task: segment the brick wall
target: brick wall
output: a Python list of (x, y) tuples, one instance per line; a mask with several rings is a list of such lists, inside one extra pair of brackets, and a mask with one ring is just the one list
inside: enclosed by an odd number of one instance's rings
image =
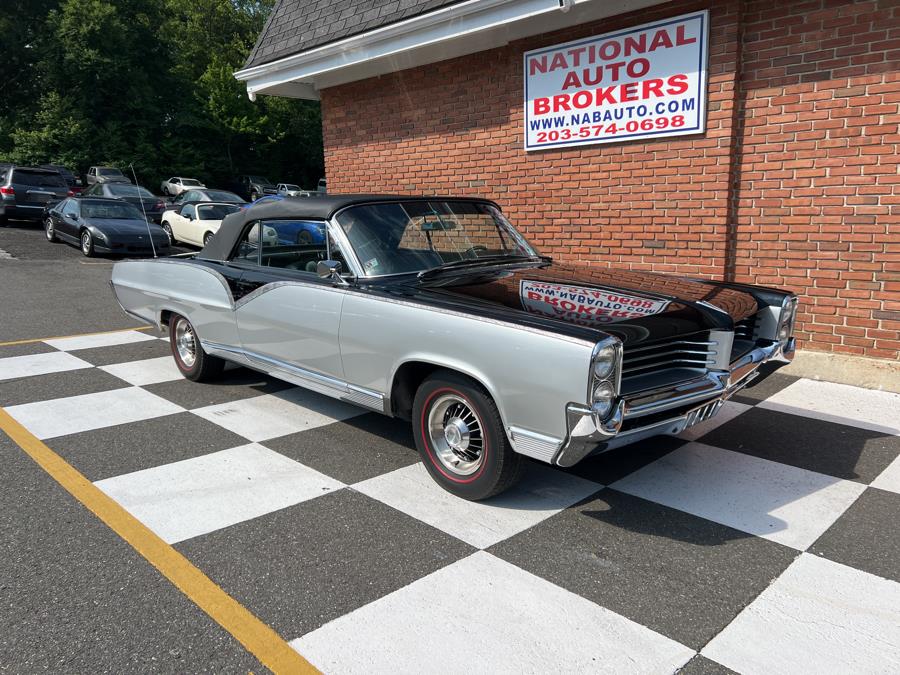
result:
[[(897, 157), (900, 80), (900, 6), (890, 2), (729, 2), (676, 2), (585, 26), (523, 40), (502, 48), (325, 90), (322, 95), (327, 177), (331, 191), (467, 194), (492, 197), (541, 250), (569, 262), (698, 275), (785, 286), (804, 295), (798, 331), (803, 347), (896, 359), (900, 353), (900, 197)], [(701, 135), (525, 153), (522, 147), (522, 52), (706, 7), (711, 10), (707, 132)]]

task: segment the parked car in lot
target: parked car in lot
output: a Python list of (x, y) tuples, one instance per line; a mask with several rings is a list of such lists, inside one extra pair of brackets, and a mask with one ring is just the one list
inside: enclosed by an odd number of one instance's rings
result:
[(266, 178), (258, 175), (242, 175), (235, 178), (232, 186), (234, 191), (246, 200), (253, 201), (266, 195), (272, 195), (277, 193), (277, 186)]
[(168, 237), (159, 225), (148, 222), (137, 208), (127, 202), (118, 199), (101, 197), (71, 197), (46, 210), (44, 217), (44, 226), (47, 239), (51, 242), (62, 240), (80, 246), (82, 253), (89, 257), (97, 253), (107, 253), (148, 255), (168, 253), (170, 245)]
[(169, 196), (176, 196), (187, 190), (194, 188), (205, 188), (206, 186), (201, 182), (195, 179), (175, 176), (161, 182), (161, 190), (164, 195)]
[(240, 206), (227, 203), (202, 202), (185, 204), (180, 210), (166, 211), (161, 224), (172, 243), (183, 242), (204, 247), (218, 230), (223, 219), (228, 215), (240, 211)]
[(327, 194), (327, 180), (324, 178), (320, 178), (317, 185), (317, 192), (323, 194)]
[(276, 193), (280, 196), (288, 196), (292, 197), (301, 196), (308, 196), (310, 192), (302, 189), (297, 184), (279, 183), (276, 187)]
[(155, 195), (144, 187), (121, 183), (104, 183), (91, 186), (82, 193), (84, 196), (101, 197), (110, 197), (120, 199), (133, 205), (154, 222), (159, 223), (167, 203), (161, 198)]
[(99, 183), (115, 182), (130, 183), (132, 182), (119, 168), (104, 166), (93, 166), (88, 169), (86, 176), (86, 181), (88, 185), (93, 185)]
[(40, 168), (57, 171), (64, 179), (72, 195), (76, 196), (82, 192), (84, 188), (82, 181), (76, 174), (66, 167), (61, 165), (54, 165), (49, 164), (45, 165), (41, 165)]
[(6, 225), (8, 218), (34, 220), (40, 220), (46, 207), (66, 198), (69, 194), (69, 189), (64, 179), (57, 171), (40, 168), (9, 165), (5, 170), (0, 167), (0, 226)]
[[(285, 199), (244, 209), (226, 218), (215, 238), (194, 258), (117, 263), (112, 271), (112, 286), (119, 303), (131, 316), (168, 329), (175, 363), (186, 378), (201, 381), (216, 378), (227, 359), (385, 414), (411, 419), (418, 451), (431, 476), (449, 492), (468, 499), (483, 499), (511, 487), (520, 475), (524, 456), (568, 468), (591, 454), (660, 434), (676, 434), (716, 414), (729, 397), (793, 358), (796, 297), (787, 291), (632, 271), (579, 267), (540, 256), (491, 201), (474, 199), (343, 196)], [(258, 228), (296, 220), (315, 222), (327, 233), (322, 242), (309, 244), (258, 243)]]
[(242, 205), (246, 203), (244, 199), (232, 192), (224, 190), (204, 188), (184, 191), (171, 200), (166, 206), (166, 210), (178, 210), (187, 203), (209, 202), (230, 203)]

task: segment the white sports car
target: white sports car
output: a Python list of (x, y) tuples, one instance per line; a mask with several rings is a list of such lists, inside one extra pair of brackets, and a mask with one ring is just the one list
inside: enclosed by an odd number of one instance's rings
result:
[[(168, 235), (171, 243), (183, 242), (197, 246), (206, 246), (210, 239), (218, 230), (225, 217), (242, 209), (239, 205), (226, 203), (196, 203), (184, 205), (180, 210), (165, 211), (161, 225)], [(269, 244), (278, 241), (276, 229), (267, 226), (263, 234), (264, 243)]]
[(161, 183), (161, 190), (163, 195), (172, 196), (176, 196), (186, 190), (194, 188), (205, 188), (206, 186), (196, 179), (179, 177), (172, 177)]

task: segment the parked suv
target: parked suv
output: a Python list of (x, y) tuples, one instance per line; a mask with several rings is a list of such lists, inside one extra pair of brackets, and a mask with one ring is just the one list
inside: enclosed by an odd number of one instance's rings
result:
[(5, 169), (0, 169), (0, 226), (6, 225), (8, 218), (40, 220), (45, 208), (62, 200), (71, 194), (64, 178), (58, 171), (32, 167), (11, 166)]
[(93, 166), (89, 168), (86, 176), (87, 184), (92, 185), (99, 183), (120, 182), (131, 183), (131, 180), (126, 177), (118, 168), (106, 166)]
[(236, 178), (233, 183), (233, 190), (243, 198), (253, 202), (257, 199), (266, 195), (273, 195), (277, 193), (276, 185), (264, 177), (256, 175), (241, 175)]
[(40, 166), (40, 168), (56, 171), (63, 177), (70, 191), (76, 195), (80, 194), (83, 190), (83, 185), (82, 180), (75, 175), (71, 170), (64, 166), (60, 165), (45, 164)]

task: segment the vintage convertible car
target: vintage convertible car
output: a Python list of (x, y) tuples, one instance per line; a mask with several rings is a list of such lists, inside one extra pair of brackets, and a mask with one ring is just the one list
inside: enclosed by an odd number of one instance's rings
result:
[[(111, 286), (127, 314), (169, 330), (173, 356), (181, 372), (193, 381), (214, 378), (226, 359), (379, 412), (412, 420), (416, 445), (429, 472), (448, 491), (468, 499), (484, 499), (513, 485), (522, 470), (524, 456), (567, 468), (591, 454), (660, 434), (675, 434), (714, 415), (729, 396), (793, 358), (796, 297), (785, 291), (638, 272), (562, 265), (538, 254), (491, 201), (440, 197), (324, 196), (314, 199), (287, 199), (257, 205), (228, 216), (211, 242), (192, 258), (122, 261), (113, 268)], [(301, 242), (258, 237), (259, 228), (316, 221), (325, 234), (321, 241)]]

